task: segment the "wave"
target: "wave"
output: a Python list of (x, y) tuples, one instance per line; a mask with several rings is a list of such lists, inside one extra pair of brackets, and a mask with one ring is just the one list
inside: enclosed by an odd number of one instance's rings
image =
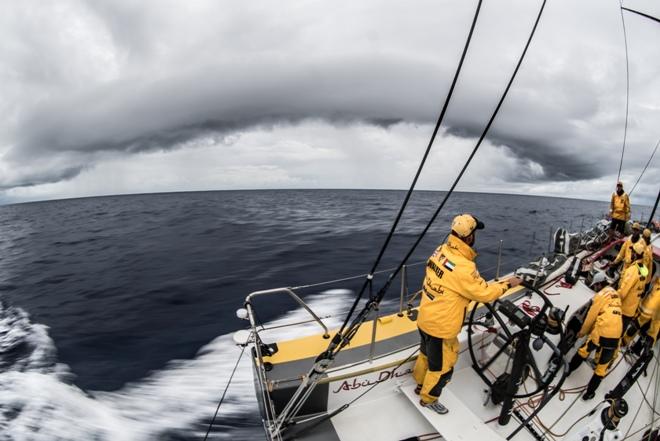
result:
[[(127, 384), (122, 389), (112, 392), (85, 391), (72, 384), (68, 366), (56, 363), (56, 347), (44, 325), (30, 323), (28, 313), (18, 308), (0, 305), (0, 441), (76, 441), (80, 440), (111, 441), (136, 441), (201, 439), (240, 352), (230, 334), (220, 336), (201, 348), (193, 359), (171, 361), (162, 369), (137, 382)], [(251, 362), (245, 355), (241, 361), (218, 417), (218, 430), (214, 431), (214, 438), (253, 439), (259, 433), (260, 421), (253, 387)], [(308, 297), (308, 303), (320, 315), (340, 316), (347, 304), (348, 290), (335, 290)], [(270, 327), (307, 320), (309, 316), (303, 309), (296, 309), (266, 324)], [(279, 339), (301, 335), (301, 327), (296, 327), (295, 334), (286, 327), (271, 331), (270, 337)], [(319, 332), (317, 323), (304, 324), (307, 333)], [(330, 328), (338, 324), (336, 319), (323, 319)]]

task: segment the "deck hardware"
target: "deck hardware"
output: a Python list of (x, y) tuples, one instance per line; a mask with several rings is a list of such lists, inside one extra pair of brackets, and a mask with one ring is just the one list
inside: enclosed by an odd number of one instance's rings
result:
[(404, 298), (408, 296), (407, 281), (407, 265), (403, 265), (401, 272), (401, 283), (400, 302), (398, 316), (401, 317), (403, 316), (403, 312)]
[(379, 309), (375, 307), (374, 312), (374, 317), (372, 323), (372, 333), (370, 347), (369, 361), (372, 362), (373, 360), (374, 355), (375, 351), (375, 343), (377, 327), (379, 315)]
[(499, 244), (496, 269), (495, 282), (499, 280), (501, 261), (501, 257), (502, 251), (503, 240), (499, 240)]

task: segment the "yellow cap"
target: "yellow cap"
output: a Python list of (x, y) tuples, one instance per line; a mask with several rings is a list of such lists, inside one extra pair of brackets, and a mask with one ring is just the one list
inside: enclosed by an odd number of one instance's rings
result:
[(632, 247), (635, 253), (639, 255), (640, 255), (644, 254), (645, 248), (645, 243), (643, 240), (639, 240), (633, 244)]
[(646, 228), (645, 228), (642, 233), (643, 237), (649, 238), (651, 237), (651, 233), (650, 229)]
[(638, 222), (634, 222), (632, 225), (632, 229), (635, 230), (641, 230), (641, 226)]
[(475, 230), (484, 228), (484, 224), (477, 219), (473, 216), (469, 214), (463, 214), (455, 217), (452, 223), (451, 229), (459, 236), (464, 238), (468, 236)]

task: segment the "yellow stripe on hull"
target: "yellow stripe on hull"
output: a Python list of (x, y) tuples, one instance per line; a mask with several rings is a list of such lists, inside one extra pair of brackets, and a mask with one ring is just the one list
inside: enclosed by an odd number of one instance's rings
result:
[[(271, 356), (263, 356), (264, 361), (274, 364), (280, 364), (310, 358), (314, 358), (327, 349), (329, 340), (318, 334), (295, 339), (277, 342), (278, 352)], [(417, 330), (416, 322), (412, 320), (405, 314), (401, 317), (394, 313), (380, 318), (379, 317), (376, 332), (376, 342), (387, 340)], [(354, 348), (371, 344), (372, 338), (373, 319), (364, 323), (359, 329), (347, 347)], [(503, 297), (513, 294), (521, 290), (523, 286), (518, 286), (507, 291)], [(474, 306), (474, 301), (468, 307), (468, 313)], [(337, 330), (330, 330), (330, 335), (334, 335)]]

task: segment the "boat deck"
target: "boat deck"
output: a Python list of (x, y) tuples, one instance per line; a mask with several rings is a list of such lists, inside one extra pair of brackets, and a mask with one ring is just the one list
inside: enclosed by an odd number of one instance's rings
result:
[[(331, 419), (337, 439), (344, 441), (362, 440), (366, 437), (379, 440), (442, 439), (449, 441), (478, 440), (505, 440), (519, 424), (514, 416), (507, 426), (500, 426), (497, 421), (501, 407), (489, 403), (485, 405), (487, 387), (464, 359), (467, 354), (463, 354), (451, 381), (444, 391), (440, 401), (450, 409), (448, 414), (440, 415), (420, 406), (418, 396), (414, 394), (415, 383), (410, 374), (400, 377), (394, 382), (385, 382), (377, 387), (382, 390), (373, 396), (366, 395), (349, 409)], [(535, 431), (550, 440), (561, 439), (582, 439), (583, 435), (588, 435), (594, 421), (599, 419), (601, 410), (608, 405), (604, 401), (604, 394), (613, 389), (629, 370), (633, 361), (620, 353), (613, 367), (596, 392), (596, 397), (588, 401), (581, 400), (581, 392), (594, 372), (586, 362), (566, 380), (561, 390), (531, 423)], [(632, 439), (641, 439), (645, 427), (652, 423), (653, 405), (660, 407), (656, 393), (658, 382), (658, 362), (656, 358), (648, 367), (646, 377), (642, 376), (638, 382), (625, 396), (629, 406), (629, 415), (621, 421), (619, 439), (636, 434)], [(554, 284), (549, 290), (556, 291), (557, 298), (552, 300), (560, 307), (569, 302), (575, 304), (575, 296), (583, 297), (586, 302), (591, 296), (591, 291), (580, 283), (570, 290)], [(537, 402), (534, 398), (517, 400), (513, 406), (521, 415), (528, 416)], [(515, 436), (516, 440), (536, 440), (531, 432), (524, 429)]]

